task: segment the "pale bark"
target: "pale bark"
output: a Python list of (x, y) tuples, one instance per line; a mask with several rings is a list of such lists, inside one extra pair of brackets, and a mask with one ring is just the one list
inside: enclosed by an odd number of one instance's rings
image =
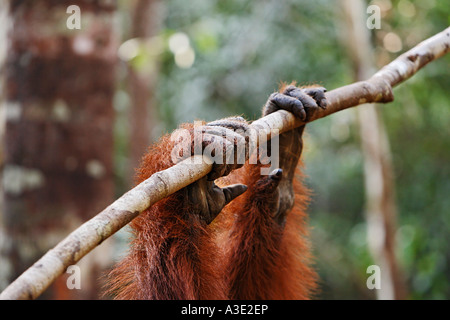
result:
[[(68, 237), (45, 255), (14, 282), (0, 295), (0, 299), (29, 299), (38, 297), (58, 275), (62, 273), (69, 265), (75, 263), (104, 240), (124, 226), (149, 206), (204, 176), (211, 170), (211, 166), (205, 163), (201, 164), (190, 163), (188, 159), (168, 169), (155, 174), (120, 198), (110, 206), (69, 235)], [(442, 56), (450, 50), (450, 27), (399, 57), (368, 80), (359, 82), (327, 92), (328, 108), (324, 110), (318, 109), (311, 117), (308, 122), (327, 116), (338, 111), (365, 103), (378, 102), (386, 103), (393, 100), (392, 86), (396, 85), (406, 80), (429, 62)], [(251, 128), (275, 129), (284, 132), (306, 123), (298, 120), (291, 114), (285, 111), (278, 111), (252, 123)]]
[[(368, 245), (375, 263), (381, 269), (381, 289), (375, 290), (377, 298), (383, 300), (402, 299), (406, 298), (406, 287), (396, 255), (396, 225), (397, 207), (395, 199), (395, 186), (391, 153), (389, 142), (382, 118), (379, 113), (376, 104), (357, 108), (358, 119), (364, 163), (365, 190), (366, 196), (366, 211), (368, 235)], [(371, 75), (375, 69), (373, 50), (370, 40), (370, 32), (365, 26), (365, 14), (363, 2), (359, 0), (342, 0), (342, 5), (344, 14), (346, 46), (352, 59), (355, 70), (355, 81), (365, 79)]]

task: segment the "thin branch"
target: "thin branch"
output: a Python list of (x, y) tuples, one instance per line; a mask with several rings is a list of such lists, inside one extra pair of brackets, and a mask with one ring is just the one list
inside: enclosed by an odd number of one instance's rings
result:
[[(96, 216), (82, 225), (46, 254), (5, 289), (0, 295), (0, 299), (35, 299), (60, 275), (65, 271), (67, 267), (78, 262), (81, 258), (128, 223), (143, 211), (156, 202), (192, 183), (204, 176), (212, 169), (205, 161), (192, 161), (188, 159), (168, 169), (157, 173), (128, 192)], [(369, 79), (336, 89), (327, 93), (328, 108), (324, 110), (318, 109), (307, 122), (319, 119), (341, 110), (362, 104), (376, 102), (387, 103), (393, 100), (392, 88), (409, 78), (428, 63), (448, 53), (450, 49), (450, 27), (442, 32), (430, 38), (404, 54), (400, 56)], [(280, 110), (252, 123), (251, 128), (258, 130), (263, 129), (267, 130), (274, 129), (285, 132), (306, 123), (297, 119), (288, 112)]]

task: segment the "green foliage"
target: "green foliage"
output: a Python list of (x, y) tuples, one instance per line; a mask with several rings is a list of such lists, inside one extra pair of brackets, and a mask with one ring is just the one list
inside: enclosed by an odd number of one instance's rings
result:
[[(326, 35), (334, 34), (333, 11), (331, 7), (315, 5), (305, 1), (293, 1), (288, 3), (275, 1), (265, 1), (259, 2), (249, 1), (195, 2), (187, 6), (183, 1), (168, 1), (166, 28), (185, 33), (189, 38), (196, 54), (195, 62), (190, 69), (180, 69), (173, 62), (173, 56), (166, 55), (159, 78), (159, 99), (162, 111), (161, 116), (172, 128), (181, 122), (193, 120), (197, 117), (205, 115), (207, 121), (233, 114), (243, 114), (253, 119), (259, 116), (261, 107), (270, 93), (276, 90), (281, 81), (316, 82), (326, 78), (328, 87), (339, 81), (337, 75), (343, 72), (344, 67), (336, 62), (342, 55), (337, 50), (335, 55), (311, 55), (311, 52), (328, 52), (337, 47), (336, 36), (319, 38), (317, 34)], [(325, 22), (314, 32), (307, 31), (318, 20)], [(301, 6), (304, 11), (298, 10)]]

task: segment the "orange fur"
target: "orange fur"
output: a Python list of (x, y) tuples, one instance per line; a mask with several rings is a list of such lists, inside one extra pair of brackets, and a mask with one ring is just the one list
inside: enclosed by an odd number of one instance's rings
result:
[[(183, 190), (180, 191), (160, 201), (148, 209), (130, 223), (134, 235), (129, 254), (110, 272), (107, 292), (113, 295), (118, 299), (225, 299), (227, 290), (222, 276), (219, 272), (218, 264), (220, 259), (216, 254), (216, 247), (212, 233), (195, 215), (190, 215), (189, 207), (184, 205)], [(174, 144), (166, 134), (158, 144), (152, 147), (144, 158), (141, 167), (138, 172), (138, 182), (145, 180), (157, 171), (163, 170), (173, 165), (170, 159), (170, 153)]]
[[(280, 226), (270, 217), (271, 208), (274, 204), (273, 194), (258, 182), (265, 178), (260, 175), (261, 165), (247, 165), (218, 180), (217, 184), (221, 186), (237, 183), (242, 183), (248, 186), (248, 190), (225, 207), (219, 215), (209, 226), (192, 213), (183, 190), (179, 191), (149, 208), (131, 223), (133, 235), (129, 253), (109, 274), (107, 293), (118, 299), (310, 299), (316, 288), (316, 273), (312, 269), (305, 210), (309, 200), (308, 191), (299, 180), (294, 181), (295, 197), (295, 206), (287, 215), (285, 226)], [(163, 170), (173, 165), (169, 157), (174, 144), (170, 139), (170, 135), (165, 135), (156, 145), (149, 149), (138, 172), (138, 182), (145, 180), (157, 171)], [(192, 125), (184, 125), (183, 128), (192, 128)], [(298, 169), (297, 175), (301, 178), (301, 173)]]
[(248, 165), (238, 170), (228, 179), (230, 183), (240, 182), (245, 184), (249, 187), (247, 191), (224, 208), (222, 213), (223, 217), (231, 216), (232, 222), (227, 224), (229, 229), (223, 239), (222, 244), (226, 259), (224, 275), (230, 287), (229, 298), (236, 299), (309, 299), (316, 289), (316, 274), (311, 267), (311, 257), (308, 238), (305, 209), (309, 199), (307, 189), (299, 182), (295, 183), (296, 193), (296, 204), (288, 216), (284, 227), (276, 224), (270, 215), (271, 194), (258, 187), (257, 183), (260, 177), (260, 166)]

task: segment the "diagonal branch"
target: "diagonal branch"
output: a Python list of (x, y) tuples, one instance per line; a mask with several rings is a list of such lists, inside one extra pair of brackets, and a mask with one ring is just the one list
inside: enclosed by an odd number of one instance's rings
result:
[[(211, 166), (203, 161), (192, 161), (188, 159), (168, 169), (155, 174), (125, 194), (93, 218), (82, 225), (47, 253), (4, 290), (0, 295), (0, 299), (35, 299), (69, 266), (76, 263), (84, 256), (107, 238), (114, 234), (151, 205), (190, 184), (204, 176), (211, 170)], [(450, 27), (403, 54), (379, 71), (368, 80), (354, 83), (331, 91), (326, 94), (328, 105), (327, 110), (319, 109), (310, 117), (309, 122), (322, 118), (338, 111), (362, 104), (375, 102), (384, 103), (393, 101), (392, 88), (411, 77), (420, 69), (430, 62), (444, 55), (450, 51)], [(297, 119), (291, 113), (281, 110), (255, 121), (251, 125), (252, 129), (266, 130), (269, 135), (271, 129), (285, 132), (306, 123)]]

